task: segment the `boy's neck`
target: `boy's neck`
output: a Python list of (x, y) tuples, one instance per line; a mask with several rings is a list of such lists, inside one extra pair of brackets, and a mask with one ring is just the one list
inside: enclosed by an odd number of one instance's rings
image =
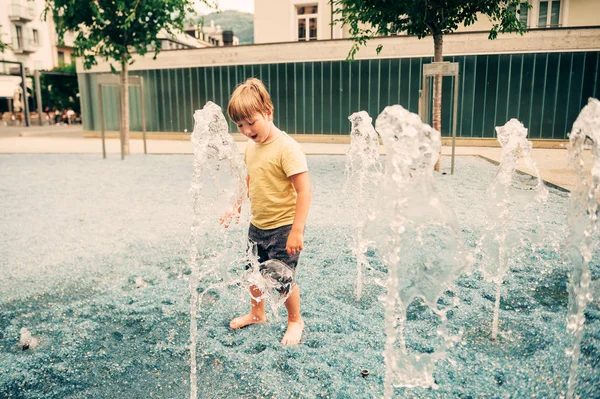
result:
[(281, 136), (282, 132), (272, 123), (271, 122), (271, 126), (269, 134), (267, 140), (263, 143), (261, 144), (268, 144), (272, 142)]

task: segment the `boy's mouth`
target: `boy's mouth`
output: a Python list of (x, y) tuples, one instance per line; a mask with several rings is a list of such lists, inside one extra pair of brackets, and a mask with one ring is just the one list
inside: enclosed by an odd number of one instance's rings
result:
[(257, 138), (258, 134), (254, 134), (256, 135), (252, 135), (249, 137), (253, 140), (255, 140)]

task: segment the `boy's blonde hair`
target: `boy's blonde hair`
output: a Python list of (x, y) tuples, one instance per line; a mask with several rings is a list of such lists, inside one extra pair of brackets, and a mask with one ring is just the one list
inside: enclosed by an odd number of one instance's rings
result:
[(227, 112), (230, 118), (236, 123), (240, 121), (250, 119), (254, 114), (258, 113), (262, 114), (273, 113), (274, 109), (271, 98), (265, 86), (261, 80), (254, 78), (249, 78), (244, 83), (237, 86), (232, 95), (228, 105)]

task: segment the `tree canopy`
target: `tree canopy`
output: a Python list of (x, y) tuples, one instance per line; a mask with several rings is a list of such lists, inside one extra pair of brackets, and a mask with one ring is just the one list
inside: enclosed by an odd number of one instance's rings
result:
[(114, 60), (131, 63), (133, 52), (142, 55), (154, 50), (155, 56), (160, 50), (161, 44), (157, 37), (162, 30), (170, 34), (183, 29), (187, 16), (194, 13), (193, 0), (46, 0), (45, 15), (50, 12), (55, 23), (59, 40), (63, 42), (65, 33), (69, 31), (77, 33), (74, 43), (74, 56), (83, 58), (85, 69), (96, 64), (96, 55), (108, 61)]
[[(351, 36), (356, 41), (349, 54), (349, 58), (353, 58), (359, 47), (375, 36), (386, 36), (391, 34), (405, 32), (410, 35), (415, 35), (421, 38), (429, 35), (436, 36), (443, 35), (454, 32), (461, 25), (469, 26), (476, 22), (479, 15), (486, 15), (494, 25), (489, 33), (489, 38), (494, 40), (500, 32), (517, 32), (522, 33), (527, 29), (519, 22), (519, 10), (521, 0), (370, 0), (331, 0), (335, 8), (335, 12), (338, 17), (336, 21), (349, 26)], [(382, 50), (380, 45), (376, 51)]]

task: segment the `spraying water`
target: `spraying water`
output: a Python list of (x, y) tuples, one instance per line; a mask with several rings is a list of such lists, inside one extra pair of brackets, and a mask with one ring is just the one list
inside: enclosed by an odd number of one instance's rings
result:
[[(249, 217), (248, 206), (241, 206), (241, 213), (232, 215), (233, 223), (226, 229), (221, 226), (219, 218), (247, 200), (246, 169), (239, 150), (228, 131), (228, 125), (220, 107), (209, 101), (202, 110), (197, 110), (194, 115), (195, 124), (191, 138), (194, 148), (194, 169), (190, 191), (193, 198), (193, 218), (191, 230), (191, 250), (189, 262), (191, 273), (189, 280), (190, 296), (190, 399), (197, 399), (197, 363), (196, 359), (197, 337), (197, 311), (203, 297), (208, 291), (240, 281), (232, 275), (232, 267), (244, 262), (247, 257), (247, 229)], [(211, 248), (223, 247), (223, 243), (227, 251), (217, 252)]]
[[(516, 224), (511, 219), (514, 213), (510, 208), (514, 206), (532, 208), (547, 200), (548, 191), (543, 182), (531, 154), (532, 144), (527, 138), (527, 130), (522, 123), (515, 119), (511, 119), (504, 126), (496, 127), (497, 137), (502, 149), (499, 171), (487, 190), (488, 216), (488, 221), (485, 232), (479, 242), (478, 248), (482, 253), (481, 271), (484, 277), (496, 284), (496, 295), (492, 327), (492, 339), (496, 341), (498, 332), (499, 310), (502, 282), (507, 271), (512, 263), (517, 258), (514, 252), (521, 240), (516, 229)], [(532, 169), (537, 179), (534, 187), (526, 186), (520, 187), (516, 177), (517, 166), (522, 166)], [(518, 221), (519, 225), (524, 222)]]
[[(252, 301), (257, 302), (266, 301), (271, 306), (272, 314), (277, 321), (279, 318), (278, 310), (290, 296), (292, 291), (291, 289), (296, 281), (294, 270), (284, 262), (274, 259), (267, 260), (261, 263), (258, 262), (257, 246), (252, 243), (249, 247), (247, 256), (248, 266), (239, 283), (245, 290), (250, 291)], [(260, 293), (255, 297), (250, 290), (251, 285), (259, 289)]]
[[(277, 310), (290, 295), (290, 288), (294, 283), (294, 274), (283, 262), (269, 261), (259, 264), (255, 245), (249, 244), (247, 231), (250, 220), (246, 179), (247, 170), (239, 150), (228, 130), (228, 125), (220, 107), (209, 101), (202, 110), (197, 110), (194, 115), (195, 125), (191, 138), (194, 148), (194, 170), (190, 189), (193, 199), (193, 220), (191, 230), (191, 250), (189, 263), (191, 271), (189, 283), (190, 293), (190, 350), (191, 354), (190, 391), (190, 399), (197, 399), (197, 351), (198, 333), (196, 317), (198, 309), (205, 294), (216, 289), (238, 283), (244, 290), (254, 284), (262, 293), (254, 301), (269, 300), (277, 317)], [(244, 265), (248, 265), (246, 272), (236, 274), (236, 270), (242, 270)], [(212, 248), (227, 248), (227, 251), (216, 251)], [(223, 226), (223, 215), (225, 215), (227, 229)]]
[[(578, 363), (584, 330), (585, 318), (584, 311), (587, 305), (593, 300), (589, 264), (597, 244), (598, 219), (598, 208), (600, 196), (600, 101), (591, 98), (574, 123), (572, 131), (569, 137), (569, 161), (579, 176), (577, 188), (571, 193), (567, 222), (569, 229), (569, 234), (564, 244), (563, 255), (568, 263), (572, 265), (569, 287), (569, 305), (567, 323), (567, 329), (573, 336), (572, 346), (566, 353), (571, 356), (571, 365), (569, 374), (567, 398), (573, 398), (575, 393)], [(591, 170), (591, 182), (584, 172), (584, 164), (583, 152), (585, 144), (591, 144), (593, 163)]]
[[(441, 144), (439, 132), (422, 122), (417, 115), (411, 113), (400, 106), (396, 105), (385, 108), (376, 120), (376, 129), (382, 137), (387, 153), (385, 171), (377, 202), (369, 213), (369, 224), (367, 231), (377, 244), (382, 253), (383, 262), (388, 266), (387, 294), (384, 299), (386, 343), (384, 355), (386, 370), (384, 385), (384, 396), (391, 399), (394, 386), (413, 387), (436, 387), (433, 375), (433, 370), (436, 360), (445, 357), (445, 346), (451, 345), (460, 338), (450, 336), (446, 328), (446, 313), (450, 308), (438, 310), (438, 299), (464, 270), (469, 270), (472, 260), (463, 246), (457, 219), (453, 210), (444, 203), (433, 185), (433, 168), (438, 158)], [(419, 296), (442, 320), (438, 334), (443, 337), (443, 345), (437, 345), (433, 353), (411, 353), (407, 351), (404, 333), (407, 306)]]
[(356, 299), (360, 299), (362, 295), (363, 282), (362, 273), (363, 269), (369, 266), (366, 254), (370, 241), (364, 238), (364, 227), (367, 217), (368, 202), (365, 193), (375, 188), (381, 177), (381, 165), (379, 161), (379, 140), (378, 135), (372, 125), (372, 119), (365, 110), (353, 114), (348, 118), (351, 122), (351, 143), (347, 152), (345, 172), (346, 176), (345, 193), (354, 197), (352, 213), (354, 217), (352, 240), (352, 254), (356, 258), (357, 268), (357, 276), (355, 290)]

